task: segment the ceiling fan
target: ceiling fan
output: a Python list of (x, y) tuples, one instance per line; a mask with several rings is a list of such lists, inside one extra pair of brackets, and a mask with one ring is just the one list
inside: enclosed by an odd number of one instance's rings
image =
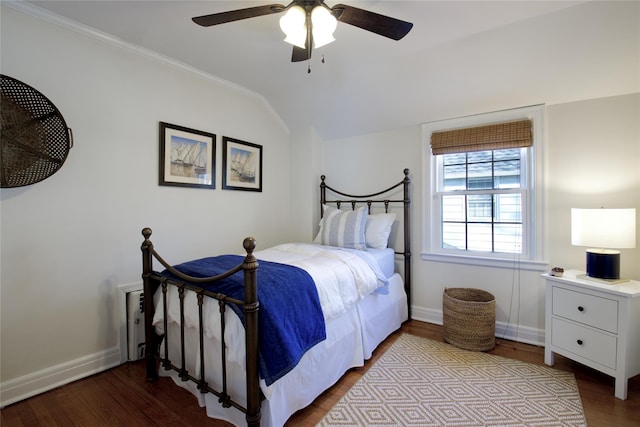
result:
[(235, 21), (287, 11), (280, 21), (280, 25), (287, 36), (286, 42), (293, 44), (292, 62), (304, 61), (311, 58), (312, 47), (319, 47), (334, 40), (332, 34), (337, 22), (343, 22), (394, 40), (401, 40), (413, 27), (412, 23), (393, 18), (355, 7), (341, 4), (329, 8), (323, 0), (294, 0), (286, 6), (279, 4), (271, 4), (211, 14), (192, 18), (196, 24), (207, 27)]

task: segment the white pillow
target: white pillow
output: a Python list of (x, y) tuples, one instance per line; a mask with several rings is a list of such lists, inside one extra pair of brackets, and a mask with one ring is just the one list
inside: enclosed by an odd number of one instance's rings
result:
[[(323, 203), (322, 208), (323, 215), (320, 220), (319, 225), (319, 230), (315, 237), (313, 242), (317, 244), (322, 244), (323, 223), (326, 218), (328, 213), (331, 212), (335, 214), (337, 209), (331, 207)], [(329, 207), (329, 211), (327, 210)]]
[(383, 214), (373, 214), (368, 216), (365, 231), (365, 236), (366, 246), (370, 248), (381, 249), (387, 248), (388, 244), (388, 240), (393, 223), (396, 217), (396, 213), (387, 213)]
[(366, 249), (365, 230), (367, 218), (367, 210), (364, 206), (353, 211), (344, 211), (328, 206), (324, 206), (323, 217), (320, 223), (320, 230), (314, 242), (324, 245), (356, 249)]

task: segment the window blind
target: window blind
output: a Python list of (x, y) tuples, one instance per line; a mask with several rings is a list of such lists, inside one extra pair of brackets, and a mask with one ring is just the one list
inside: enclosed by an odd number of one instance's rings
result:
[(532, 145), (532, 124), (530, 119), (510, 122), (486, 125), (452, 130), (433, 132), (431, 138), (431, 147), (433, 155), (447, 154), (464, 152), (490, 150), (527, 147)]

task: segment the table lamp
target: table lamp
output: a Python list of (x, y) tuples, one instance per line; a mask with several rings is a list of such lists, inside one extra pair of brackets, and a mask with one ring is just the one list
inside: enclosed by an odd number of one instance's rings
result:
[(612, 284), (628, 281), (620, 278), (620, 251), (615, 249), (635, 248), (636, 240), (636, 209), (585, 209), (571, 208), (571, 233), (572, 245), (589, 247), (586, 251), (586, 274), (584, 278)]

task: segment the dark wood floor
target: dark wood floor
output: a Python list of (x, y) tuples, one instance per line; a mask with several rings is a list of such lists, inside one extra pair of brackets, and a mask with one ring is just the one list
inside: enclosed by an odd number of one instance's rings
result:
[[(34, 426), (195, 426), (228, 427), (228, 423), (208, 418), (204, 409), (199, 407), (191, 394), (174, 385), (171, 379), (162, 378), (153, 383), (145, 382), (143, 362), (132, 362), (12, 405), (2, 409), (0, 421), (1, 427)], [(640, 375), (629, 381), (629, 396), (625, 402), (614, 397), (614, 383), (613, 378), (556, 355), (556, 368), (574, 372), (577, 380), (588, 424), (592, 427), (608, 426), (627, 427), (640, 425)], [(382, 343), (365, 367), (351, 370), (334, 386), (318, 398), (312, 405), (296, 414), (287, 422), (286, 427), (299, 427), (314, 426), (337, 401), (366, 371), (397, 337), (397, 332)], [(504, 340), (497, 340), (497, 347), (489, 353), (537, 364), (543, 364), (543, 348)], [(442, 341), (442, 327), (412, 320), (402, 327), (400, 331)]]

